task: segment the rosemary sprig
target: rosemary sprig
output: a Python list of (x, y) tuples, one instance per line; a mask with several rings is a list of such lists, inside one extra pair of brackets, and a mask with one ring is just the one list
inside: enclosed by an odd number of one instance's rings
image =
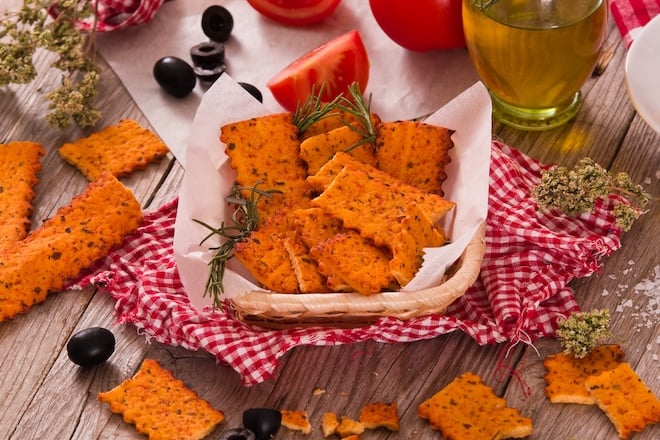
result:
[(326, 85), (322, 84), (317, 93), (313, 85), (311, 92), (301, 106), (299, 102), (293, 115), (292, 122), (298, 129), (299, 134), (304, 133), (311, 125), (324, 118), (337, 115), (339, 112), (333, 112), (341, 99), (341, 94), (329, 102), (325, 103), (321, 99)]
[(371, 115), (371, 94), (366, 102), (363, 96), (358, 83), (354, 82), (349, 87), (350, 98), (342, 96), (337, 106), (341, 110), (353, 116), (359, 123), (356, 125), (344, 120), (343, 123), (358, 134), (361, 138), (361, 140), (353, 144), (344, 150), (348, 152), (363, 145), (367, 144), (371, 145), (374, 150), (375, 148), (376, 132)]
[(557, 328), (555, 335), (563, 347), (565, 352), (576, 358), (583, 358), (589, 354), (593, 349), (611, 335), (610, 326), (610, 311), (605, 309), (588, 312), (579, 312), (571, 314), (569, 317), (557, 322)]
[(205, 294), (213, 296), (213, 304), (218, 308), (221, 304), (221, 295), (224, 291), (223, 279), (227, 263), (234, 255), (234, 249), (237, 244), (247, 238), (259, 225), (259, 214), (257, 208), (258, 203), (264, 198), (271, 198), (273, 193), (279, 193), (279, 190), (262, 190), (256, 187), (262, 182), (258, 182), (252, 187), (233, 185), (231, 194), (225, 198), (226, 202), (235, 207), (229, 223), (222, 222), (219, 228), (214, 227), (198, 219), (192, 220), (210, 230), (209, 234), (202, 239), (200, 246), (213, 236), (221, 236), (222, 244), (209, 248), (215, 252), (209, 264), (209, 273), (205, 288)]
[(78, 21), (91, 17), (97, 18), (96, 3), (88, 0), (24, 0), (19, 11), (3, 11), (0, 17), (0, 86), (10, 84), (28, 84), (37, 78), (37, 72), (33, 60), (36, 49), (41, 48), (54, 53), (57, 57), (50, 67), (62, 71), (61, 86), (45, 94), (51, 112), (45, 117), (51, 126), (61, 129), (69, 128), (72, 120), (82, 127), (92, 126), (99, 120), (101, 115), (95, 108), (93, 103), (96, 96), (99, 77), (99, 69), (93, 61), (95, 25), (89, 33), (81, 31), (77, 26)]
[(548, 209), (557, 208), (566, 215), (575, 216), (593, 211), (595, 202), (599, 199), (605, 198), (610, 194), (617, 194), (624, 198), (628, 203), (616, 202), (613, 213), (616, 218), (616, 224), (624, 231), (629, 230), (636, 219), (640, 216), (651, 199), (650, 195), (644, 191), (642, 187), (633, 183), (628, 174), (623, 172), (613, 175), (589, 158), (584, 158), (578, 162), (574, 169), (570, 170), (565, 167), (557, 166), (542, 172), (541, 182), (533, 189), (532, 194), (536, 201), (539, 209)]

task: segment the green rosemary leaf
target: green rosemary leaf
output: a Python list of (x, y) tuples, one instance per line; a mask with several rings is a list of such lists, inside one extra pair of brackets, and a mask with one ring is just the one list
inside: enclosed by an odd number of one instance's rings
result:
[(373, 124), (371, 113), (371, 94), (366, 102), (361, 92), (359, 84), (355, 82), (349, 86), (350, 98), (342, 97), (340, 101), (337, 105), (337, 108), (352, 115), (358, 121), (358, 125), (351, 124), (350, 122), (343, 120), (342, 122), (352, 130), (356, 132), (362, 139), (346, 148), (344, 152), (348, 152), (368, 143), (375, 149), (376, 134), (376, 130)]

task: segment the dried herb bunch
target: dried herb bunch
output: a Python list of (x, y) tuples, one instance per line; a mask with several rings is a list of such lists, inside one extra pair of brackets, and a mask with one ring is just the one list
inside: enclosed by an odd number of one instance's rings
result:
[(579, 312), (571, 314), (568, 318), (558, 321), (555, 335), (563, 347), (565, 352), (570, 354), (577, 358), (583, 358), (589, 354), (596, 346), (605, 341), (607, 337), (611, 336), (610, 325), (610, 312), (606, 309), (587, 312)]
[(54, 128), (65, 129), (69, 127), (72, 120), (82, 127), (94, 126), (102, 114), (93, 106), (99, 80), (99, 70), (93, 60), (94, 48), (94, 31), (86, 32), (76, 27), (76, 23), (83, 19), (96, 16), (96, 11), (89, 0), (24, 0), (20, 11), (3, 11), (0, 20), (0, 86), (11, 84), (28, 84), (36, 78), (38, 73), (33, 61), (34, 55), (39, 48), (56, 54), (56, 58), (50, 66), (62, 71), (60, 87), (46, 93), (45, 97), (49, 102), (50, 113), (45, 118)]
[(650, 199), (650, 195), (644, 191), (642, 187), (633, 183), (628, 174), (623, 172), (613, 175), (589, 158), (584, 158), (578, 162), (574, 169), (570, 170), (565, 167), (557, 166), (542, 172), (541, 182), (534, 188), (532, 194), (536, 201), (539, 209), (547, 209), (556, 208), (567, 215), (575, 216), (592, 211), (597, 200), (604, 198), (613, 193), (621, 196), (630, 203), (616, 202), (613, 212), (617, 220), (616, 225), (625, 231), (629, 230), (634, 222), (643, 212)]

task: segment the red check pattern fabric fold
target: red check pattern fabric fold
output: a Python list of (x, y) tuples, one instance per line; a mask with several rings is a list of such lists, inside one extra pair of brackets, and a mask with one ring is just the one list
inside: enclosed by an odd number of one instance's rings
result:
[(616, 25), (619, 30), (626, 47), (630, 47), (635, 38), (644, 26), (647, 23), (653, 18), (660, 13), (660, 0), (610, 0), (610, 9), (611, 15)]
[[(108, 32), (146, 23), (152, 19), (165, 0), (90, 0), (93, 7), (96, 7), (97, 15), (96, 20), (92, 18), (78, 22), (80, 29), (89, 30), (93, 28), (100, 32)], [(56, 7), (51, 10), (51, 14), (56, 15)]]
[(541, 337), (554, 335), (556, 320), (580, 309), (568, 283), (574, 278), (589, 276), (600, 268), (601, 259), (619, 249), (621, 229), (616, 228), (612, 213), (614, 198), (599, 202), (594, 212), (575, 218), (563, 216), (555, 212), (538, 212), (530, 191), (541, 180), (541, 171), (547, 167), (501, 142), (493, 142), (490, 175), (489, 212), (486, 235), (487, 248), (477, 282), (442, 315), (435, 314), (404, 321), (393, 318), (382, 318), (370, 326), (348, 329), (310, 327), (281, 330), (270, 330), (240, 322), (227, 310), (208, 308), (200, 311), (192, 308), (179, 277), (173, 253), (173, 239), (178, 199), (174, 199), (146, 215), (143, 225), (117, 249), (68, 288), (80, 288), (92, 284), (115, 299), (115, 313), (118, 322), (133, 325), (149, 339), (193, 350), (205, 350), (236, 371), (246, 386), (262, 382), (275, 374), (279, 358), (293, 348), (303, 345), (323, 346), (370, 341), (385, 343), (402, 343), (432, 338), (458, 330), (464, 332), (480, 344), (532, 342)]

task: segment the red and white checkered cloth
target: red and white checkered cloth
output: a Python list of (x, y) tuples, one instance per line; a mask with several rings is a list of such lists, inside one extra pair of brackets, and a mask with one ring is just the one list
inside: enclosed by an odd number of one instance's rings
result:
[(543, 165), (501, 142), (493, 142), (490, 176), (489, 212), (486, 236), (487, 247), (478, 281), (442, 315), (431, 315), (404, 321), (393, 318), (382, 318), (372, 325), (354, 329), (302, 328), (279, 330), (268, 330), (239, 322), (229, 312), (208, 308), (199, 312), (191, 306), (179, 277), (173, 253), (173, 239), (177, 205), (177, 198), (146, 215), (143, 225), (117, 249), (68, 288), (81, 288), (91, 283), (108, 292), (116, 301), (115, 310), (118, 322), (132, 324), (149, 339), (194, 350), (204, 349), (239, 373), (245, 386), (259, 383), (270, 377), (277, 368), (278, 359), (289, 350), (300, 345), (337, 345), (369, 340), (387, 343), (399, 343), (431, 338), (457, 330), (465, 332), (480, 344), (531, 342), (540, 337), (553, 335), (557, 319), (580, 309), (567, 282), (575, 278), (588, 276), (598, 270), (600, 259), (619, 248), (621, 230), (616, 227), (612, 211), (614, 199), (600, 202), (592, 214), (571, 218), (554, 213), (539, 213), (529, 192), (539, 181)]
[(660, 0), (609, 0), (611, 14), (626, 46), (629, 47), (644, 25), (654, 17), (660, 13)]
[[(91, 0), (89, 1), (96, 4), (98, 16), (96, 22), (96, 30), (102, 32), (112, 31), (149, 22), (154, 16), (165, 0)], [(78, 23), (81, 29), (89, 30), (94, 26), (95, 20), (91, 18)], [(48, 11), (53, 15), (57, 15), (57, 5)]]

